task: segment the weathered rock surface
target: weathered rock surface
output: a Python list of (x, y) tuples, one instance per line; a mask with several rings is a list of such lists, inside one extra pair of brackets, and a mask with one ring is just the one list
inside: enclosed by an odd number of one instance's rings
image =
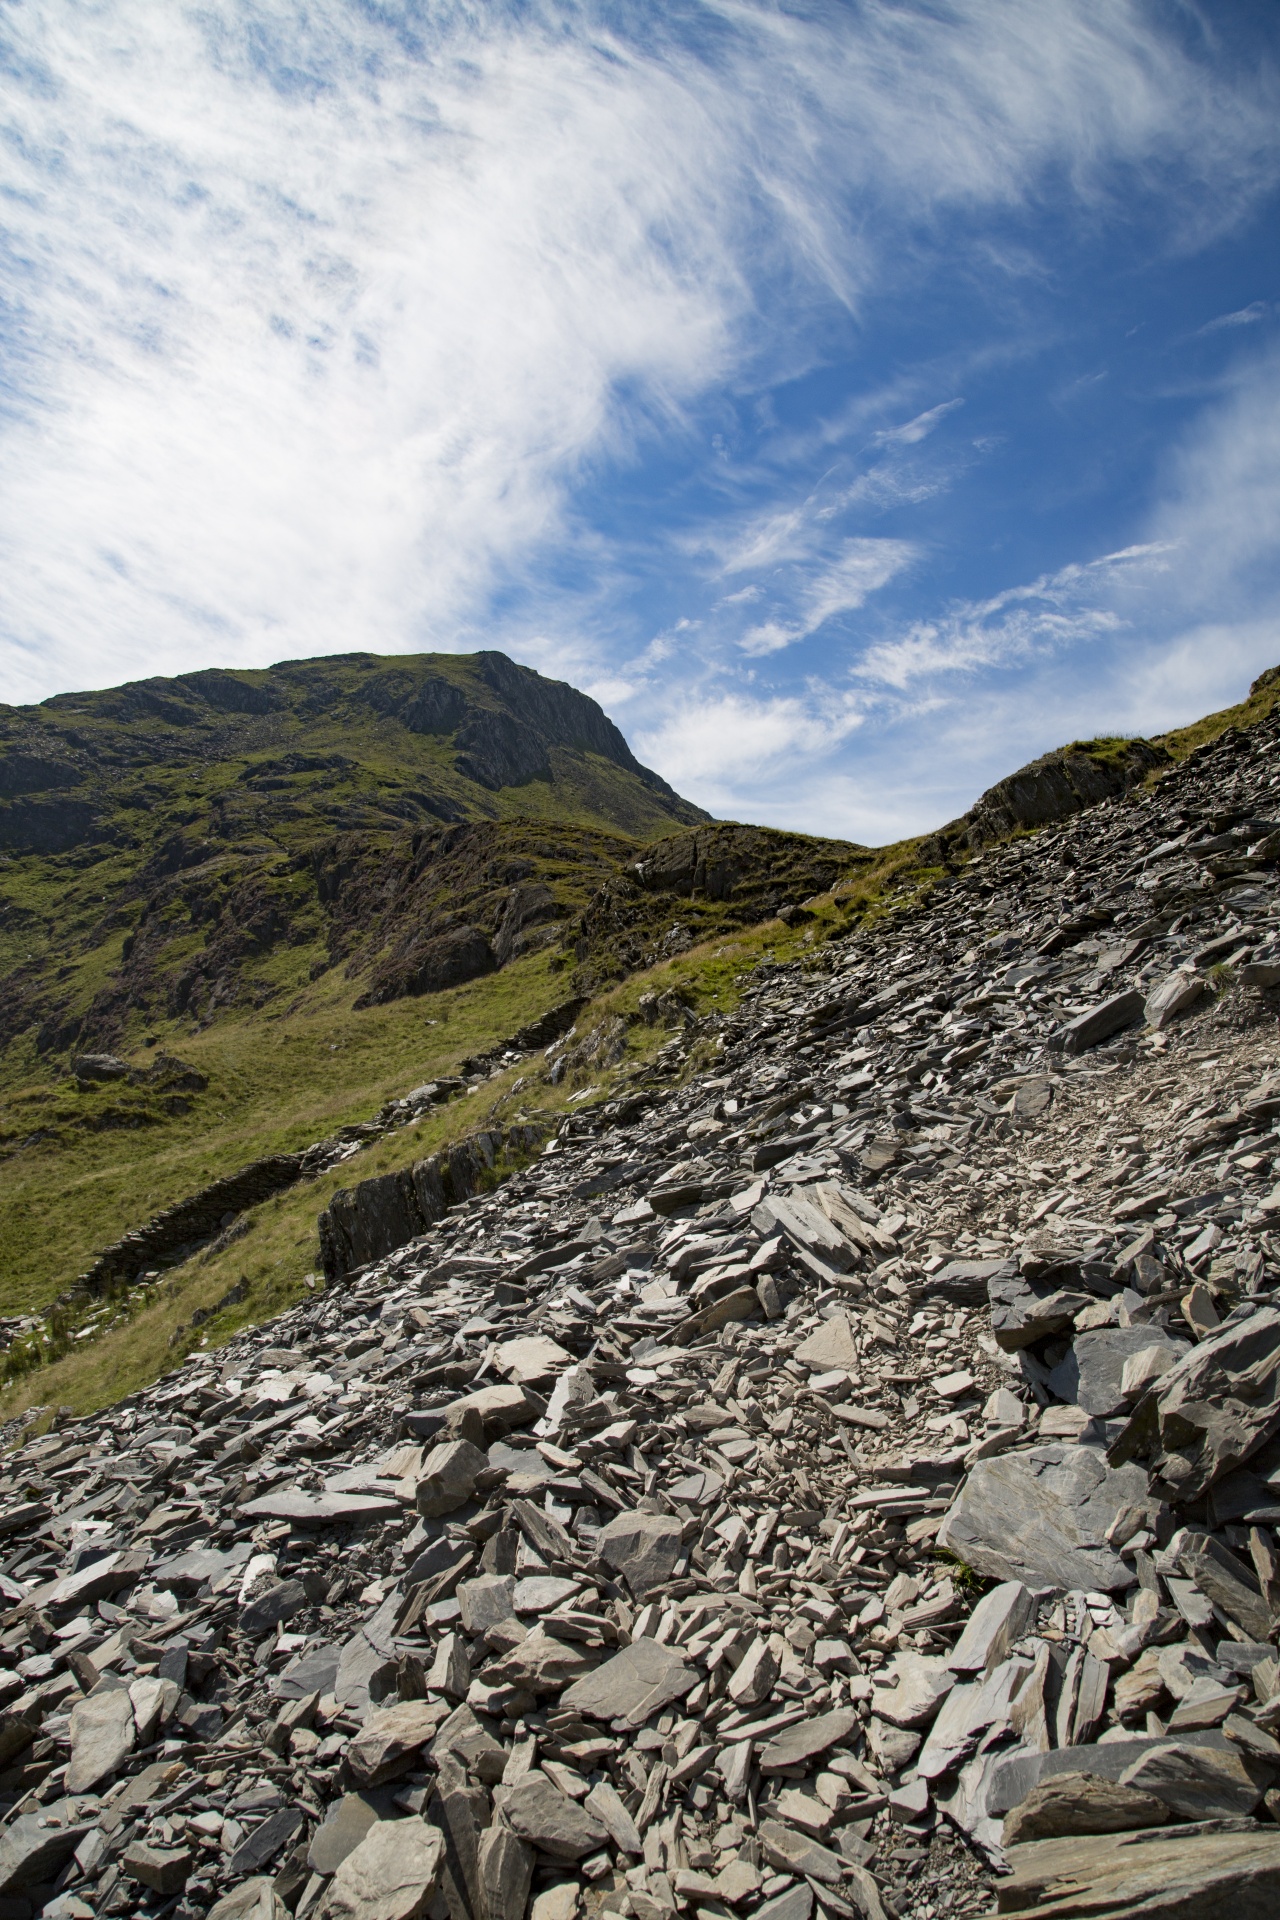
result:
[(1121, 1591), (1136, 1583), (1133, 1568), (1103, 1544), (1105, 1534), (1125, 1506), (1146, 1499), (1146, 1474), (1136, 1467), (1110, 1469), (1099, 1447), (1053, 1443), (1018, 1454), (1007, 1454), (976, 1464), (938, 1534), (939, 1544), (989, 1578), (1075, 1590)]

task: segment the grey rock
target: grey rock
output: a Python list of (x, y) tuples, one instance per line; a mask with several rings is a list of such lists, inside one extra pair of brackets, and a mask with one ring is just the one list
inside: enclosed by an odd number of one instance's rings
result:
[(778, 1821), (765, 1819), (759, 1827), (760, 1845), (766, 1859), (780, 1871), (800, 1874), (825, 1886), (838, 1887), (843, 1876), (844, 1863), (839, 1857), (806, 1835)]
[(426, 1517), (434, 1517), (454, 1512), (473, 1496), (478, 1477), (488, 1468), (487, 1456), (467, 1440), (440, 1443), (424, 1459), (415, 1494), (418, 1511)]
[(980, 1599), (946, 1663), (956, 1675), (985, 1674), (1000, 1662), (1023, 1633), (1035, 1612), (1034, 1596), (1029, 1588), (1018, 1581), (1007, 1581), (993, 1588)]
[(228, 1860), (228, 1872), (235, 1874), (255, 1872), (272, 1862), (303, 1825), (302, 1811), (295, 1807), (284, 1807), (272, 1814), (247, 1835)]
[(814, 1905), (814, 1894), (807, 1882), (801, 1881), (759, 1905), (753, 1912), (753, 1920), (810, 1920)]
[(65, 1824), (54, 1825), (49, 1818), (50, 1812), (62, 1810), (45, 1808), (39, 1813), (23, 1814), (0, 1830), (0, 1894), (13, 1894), (22, 1889), (54, 1878), (63, 1864), (92, 1829), (92, 1823), (86, 1819), (65, 1818)]
[(555, 1860), (574, 1861), (598, 1849), (609, 1838), (606, 1826), (592, 1813), (560, 1792), (544, 1774), (536, 1773), (501, 1791), (501, 1816), (514, 1833)]
[(1165, 977), (1147, 996), (1144, 1007), (1146, 1022), (1154, 1031), (1160, 1031), (1178, 1015), (1196, 1002), (1207, 989), (1208, 984), (1204, 977), (1190, 970), (1179, 970)]
[(780, 1732), (761, 1749), (759, 1756), (761, 1771), (765, 1774), (803, 1765), (844, 1741), (859, 1724), (857, 1713), (851, 1709), (838, 1709), (799, 1723)]
[(595, 1671), (568, 1687), (560, 1704), (599, 1719), (625, 1721), (637, 1727), (663, 1707), (683, 1697), (698, 1683), (698, 1671), (686, 1664), (679, 1652), (648, 1638), (640, 1638), (599, 1666)]
[(444, 1839), (439, 1831), (422, 1820), (414, 1819), (378, 1823), (337, 1867), (322, 1910), (325, 1920), (419, 1920), (429, 1905), (439, 1882), (444, 1853)]
[(323, 1694), (334, 1690), (341, 1654), (336, 1646), (321, 1642), (307, 1648), (295, 1656), (272, 1683), (272, 1693), (286, 1699), (301, 1699), (313, 1693)]
[(395, 1811), (390, 1792), (375, 1789), (345, 1793), (329, 1806), (324, 1820), (317, 1828), (310, 1842), (306, 1863), (312, 1871), (329, 1877), (379, 1820), (392, 1817)]
[(535, 1861), (533, 1848), (513, 1832), (500, 1825), (491, 1825), (480, 1837), (477, 1850), (477, 1877), (480, 1896), (481, 1920), (505, 1920), (525, 1913)]
[(1047, 1385), (1061, 1400), (1077, 1404), (1093, 1418), (1108, 1418), (1127, 1410), (1122, 1378), (1127, 1361), (1134, 1355), (1152, 1346), (1167, 1349), (1172, 1365), (1188, 1350), (1185, 1344), (1171, 1340), (1154, 1327), (1141, 1325), (1128, 1328), (1109, 1328), (1078, 1332), (1064, 1360), (1049, 1374)]
[(398, 1516), (400, 1512), (399, 1502), (395, 1498), (349, 1493), (309, 1494), (297, 1491), (286, 1491), (266, 1495), (247, 1503), (239, 1511), (249, 1517), (287, 1520), (303, 1526), (325, 1526), (346, 1521), (361, 1521)]
[(289, 1910), (276, 1894), (272, 1883), (267, 1877), (255, 1876), (245, 1881), (219, 1899), (209, 1911), (207, 1920), (286, 1920)]
[[(1118, 1782), (1132, 1765), (1152, 1750), (1169, 1744), (1165, 1736), (1139, 1736), (1132, 1739), (1083, 1744), (1041, 1752), (1018, 1752), (994, 1755), (985, 1793), (986, 1810), (999, 1818), (1023, 1800), (1040, 1782), (1067, 1772), (1086, 1772), (1094, 1776)], [(1196, 1744), (1227, 1752), (1228, 1742), (1217, 1733), (1200, 1735)]]
[(1005, 1266), (988, 1281), (992, 1331), (998, 1345), (1006, 1352), (1017, 1352), (1051, 1335), (1063, 1333), (1072, 1326), (1075, 1316), (1092, 1302), (1087, 1294), (1063, 1289), (1049, 1290), (1037, 1289), (1019, 1273)]
[(1241, 1309), (1183, 1357), (1140, 1404), (1110, 1452), (1113, 1463), (1142, 1458), (1173, 1499), (1182, 1502), (1198, 1498), (1217, 1478), (1245, 1461), (1280, 1425), (1280, 1308), (1269, 1305), (1251, 1311)]
[(1176, 1536), (1171, 1549), (1176, 1545), (1178, 1562), (1184, 1572), (1212, 1604), (1219, 1608), (1256, 1640), (1263, 1641), (1269, 1638), (1274, 1622), (1273, 1610), (1261, 1594), (1254, 1572), (1212, 1536), (1189, 1528)]
[(370, 1714), (360, 1732), (351, 1741), (346, 1754), (346, 1767), (353, 1781), (362, 1786), (373, 1787), (408, 1770), (418, 1752), (432, 1739), (447, 1716), (447, 1707), (439, 1700), (407, 1700)]
[(1052, 1443), (977, 1462), (945, 1517), (937, 1542), (980, 1573), (1000, 1581), (1017, 1580), (1030, 1587), (1053, 1586), (1061, 1590), (1121, 1591), (1135, 1584), (1134, 1570), (1101, 1542), (1122, 1507), (1146, 1502), (1146, 1475), (1137, 1467), (1108, 1468), (1105, 1456), (1095, 1447)]
[(636, 1510), (619, 1514), (600, 1530), (596, 1545), (599, 1556), (613, 1569), (624, 1577), (637, 1599), (644, 1598), (667, 1581), (683, 1550), (681, 1524), (671, 1516)]
[(1171, 1808), (1154, 1794), (1082, 1772), (1060, 1774), (1039, 1784), (1004, 1819), (1004, 1839), (1006, 1846), (1032, 1841), (1075, 1835), (1117, 1832), (1162, 1825), (1171, 1819)]
[(242, 1610), (239, 1623), (242, 1631), (257, 1638), (279, 1623), (285, 1621), (307, 1604), (307, 1594), (301, 1581), (287, 1580), (278, 1583), (256, 1598)]
[(643, 1850), (643, 1842), (632, 1818), (615, 1789), (605, 1779), (596, 1784), (586, 1796), (583, 1804), (603, 1823), (616, 1847), (633, 1855), (640, 1855)]
[(1134, 1761), (1121, 1776), (1120, 1785), (1135, 1787), (1163, 1801), (1182, 1819), (1197, 1820), (1252, 1814), (1272, 1776), (1271, 1772), (1232, 1748), (1202, 1748), (1189, 1742), (1158, 1745)]
[(463, 1628), (469, 1635), (482, 1636), (489, 1628), (513, 1615), (516, 1582), (513, 1576), (482, 1576), (459, 1584), (457, 1591)]
[(815, 1372), (824, 1372), (836, 1369), (857, 1371), (859, 1362), (858, 1352), (848, 1314), (837, 1311), (829, 1317), (795, 1349), (795, 1358)]
[(1113, 996), (1098, 1006), (1073, 1018), (1060, 1031), (1057, 1040), (1063, 1050), (1072, 1054), (1078, 1054), (1104, 1041), (1119, 1031), (1136, 1023), (1145, 1011), (1144, 994), (1133, 989)]
[(1280, 1831), (1233, 1825), (1228, 1832), (1185, 1827), (1039, 1841), (1009, 1849), (1010, 1877), (1001, 1883), (1001, 1909), (1064, 1915), (1124, 1916), (1124, 1920), (1215, 1920), (1218, 1915), (1231, 1915), (1233, 1920), (1270, 1920), (1280, 1899)]
[(70, 1715), (71, 1759), (67, 1768), (66, 1787), (69, 1794), (89, 1793), (113, 1774), (133, 1749), (136, 1736), (135, 1714), (128, 1692), (121, 1687), (96, 1693), (79, 1701)]

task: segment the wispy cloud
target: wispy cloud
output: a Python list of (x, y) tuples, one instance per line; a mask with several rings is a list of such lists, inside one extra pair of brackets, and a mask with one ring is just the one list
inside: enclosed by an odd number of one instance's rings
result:
[(1209, 321), (1198, 330), (1202, 336), (1221, 330), (1251, 326), (1263, 320), (1271, 310), (1269, 303), (1258, 300), (1241, 309), (1220, 315)]
[(873, 437), (877, 443), (892, 446), (905, 446), (917, 444), (931, 434), (944, 418), (964, 404), (963, 398), (954, 398), (917, 415), (911, 420), (900, 426), (881, 430)]
[(960, 603), (938, 619), (915, 622), (904, 634), (872, 645), (859, 657), (857, 676), (901, 690), (927, 676), (962, 673), (1010, 663), (1117, 632), (1124, 622), (1115, 608), (1102, 602), (1122, 571), (1162, 566), (1170, 547), (1164, 543), (1146, 543), (1084, 563), (1076, 563), (1026, 585), (1009, 588), (981, 602)]

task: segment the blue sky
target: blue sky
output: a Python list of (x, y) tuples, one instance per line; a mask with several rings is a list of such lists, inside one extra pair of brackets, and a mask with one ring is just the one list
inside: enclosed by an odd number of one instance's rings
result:
[(1100, 731), (1154, 731), (1231, 701), (1280, 653), (1280, 16), (1271, 0), (689, 0), (570, 4), (15, 0), (0, 25), (0, 697), (12, 702), (206, 664), (252, 666), (333, 651), (501, 648), (600, 697), (643, 758), (716, 814), (878, 842), (955, 816), (992, 780), (1055, 743)]

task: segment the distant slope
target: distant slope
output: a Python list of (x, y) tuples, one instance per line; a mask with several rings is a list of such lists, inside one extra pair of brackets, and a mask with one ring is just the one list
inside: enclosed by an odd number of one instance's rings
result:
[(496, 653), (387, 659), (355, 654), (240, 673), (212, 670), (93, 693), (60, 695), (35, 708), (0, 708), (0, 1048), (34, 1026), (37, 1052), (122, 1043), (131, 1017), (206, 1019), (232, 1005), (261, 1005), (301, 982), (288, 956), (308, 952), (301, 979), (328, 961), (325, 877), (378, 864), (392, 844), (413, 834), (415, 859), (425, 862), (450, 825), (535, 819), (641, 842), (707, 817), (634, 759), (623, 737), (595, 702)]
[[(241, 673), (210, 670), (0, 711), (0, 1316), (48, 1300), (89, 1263), (96, 1250), (157, 1211), (262, 1154), (298, 1147), (369, 1118), (387, 1098), (489, 1050), (546, 1010), (706, 937), (766, 919), (872, 857), (850, 844), (712, 823), (639, 762), (596, 702), (491, 652), (473, 656), (333, 657)], [(129, 1071), (103, 1078), (75, 1064), (91, 1054), (117, 1055)]]

